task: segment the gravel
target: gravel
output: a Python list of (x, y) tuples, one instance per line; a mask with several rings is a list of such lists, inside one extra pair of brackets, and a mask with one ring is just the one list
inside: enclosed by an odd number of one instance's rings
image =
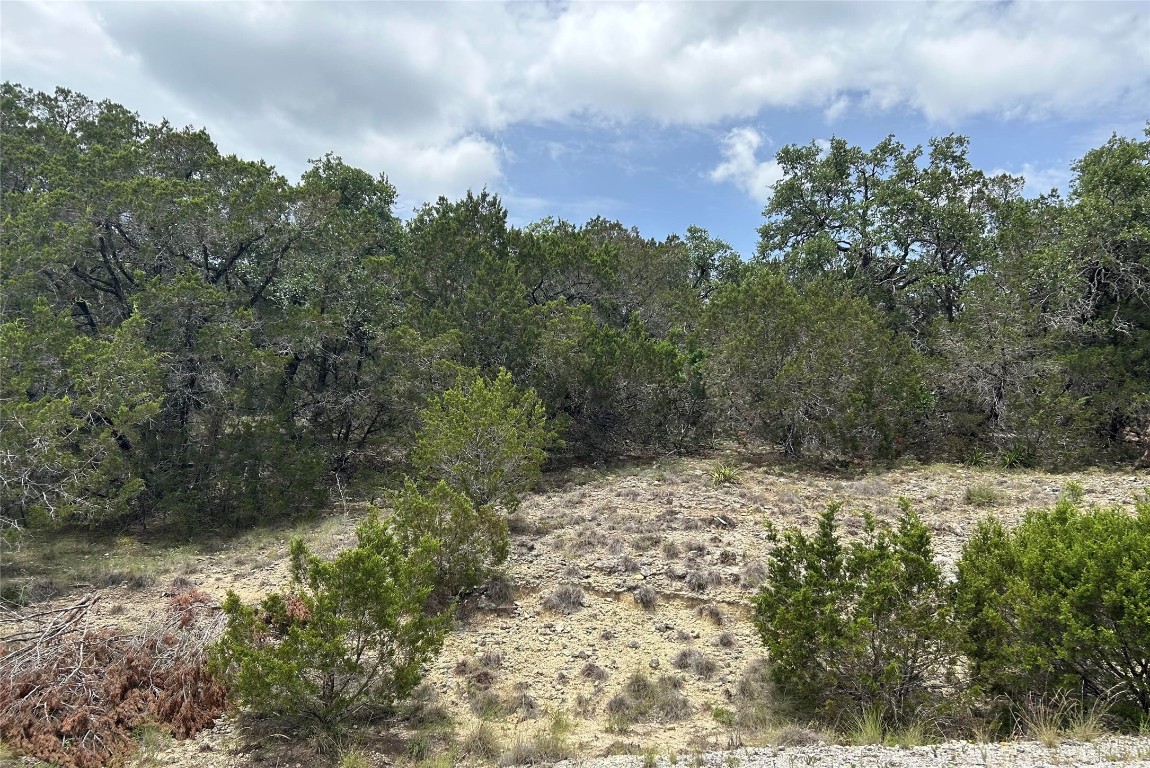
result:
[(911, 748), (868, 746), (825, 746), (764, 748), (678, 756), (673, 760), (667, 756), (658, 757), (653, 764), (642, 756), (621, 756), (597, 759), (568, 760), (556, 763), (554, 768), (688, 768), (948, 768), (959, 766), (984, 766), (988, 768), (1076, 768), (1088, 766), (1115, 766), (1150, 768), (1150, 738), (1112, 736), (1087, 743), (1067, 741), (1050, 748), (1032, 740), (985, 744), (964, 742), (947, 742), (943, 744)]

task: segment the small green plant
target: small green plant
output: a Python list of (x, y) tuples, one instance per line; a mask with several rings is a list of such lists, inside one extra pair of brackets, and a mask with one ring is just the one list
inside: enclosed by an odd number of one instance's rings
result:
[(1017, 444), (1008, 447), (1002, 450), (999, 457), (1001, 465), (1007, 469), (1013, 469), (1030, 467), (1034, 465), (1034, 452), (1031, 447), (1024, 445)]
[(222, 606), (228, 625), (212, 653), (212, 668), (228, 681), (233, 698), (259, 712), (303, 716), (329, 732), (368, 706), (389, 706), (406, 697), (419, 682), (423, 666), (438, 652), (447, 624), (447, 617), (424, 614), (424, 603), (433, 588), (435, 544), (425, 539), (409, 554), (373, 513), (357, 530), (358, 546), (327, 562), (311, 554), (300, 538), (290, 545), (292, 590), (285, 595), (273, 593), (256, 608), (247, 606), (230, 590)]
[(712, 716), (717, 723), (726, 727), (733, 727), (735, 723), (735, 714), (731, 710), (721, 707), (714, 707), (712, 710)]
[(1063, 497), (1073, 504), (1081, 504), (1085, 497), (1085, 487), (1076, 481), (1070, 481), (1065, 484), (1063, 491)]
[(851, 727), (849, 739), (850, 743), (857, 745), (881, 745), (886, 743), (886, 728), (882, 711), (877, 708), (871, 707), (855, 713), (851, 718)]
[(357, 748), (349, 748), (340, 752), (338, 761), (337, 768), (371, 768), (371, 762), (367, 754), (363, 751)]
[(569, 758), (573, 752), (569, 737), (572, 726), (564, 711), (556, 711), (551, 717), (546, 727), (528, 738), (517, 738), (499, 759), (500, 765), (506, 766), (555, 762)]
[(713, 483), (717, 485), (732, 484), (739, 481), (741, 474), (741, 470), (735, 466), (719, 463), (710, 470), (710, 477)]
[(985, 484), (975, 484), (967, 488), (964, 495), (964, 502), (969, 505), (982, 507), (995, 505), (1001, 501), (1001, 495), (998, 490), (992, 486)]
[(981, 467), (985, 466), (991, 462), (992, 456), (984, 450), (977, 448), (972, 448), (963, 455), (962, 461), (966, 466), (975, 467)]

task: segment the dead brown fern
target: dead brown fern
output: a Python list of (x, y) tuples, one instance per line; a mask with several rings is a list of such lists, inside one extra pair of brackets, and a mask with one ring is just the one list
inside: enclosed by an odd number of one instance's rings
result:
[(206, 648), (219, 634), (223, 623), (204, 594), (185, 592), (134, 634), (91, 627), (89, 617), (98, 596), (92, 595), (67, 608), (2, 618), (0, 623), (17, 629), (0, 641), (0, 737), (14, 749), (67, 768), (98, 768), (133, 752), (136, 746), (132, 731), (143, 724), (158, 724), (178, 738), (187, 738), (210, 724), (224, 710), (226, 691), (207, 671)]

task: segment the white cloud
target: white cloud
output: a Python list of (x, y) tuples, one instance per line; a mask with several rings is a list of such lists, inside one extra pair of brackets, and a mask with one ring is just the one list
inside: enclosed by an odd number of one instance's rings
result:
[(711, 180), (717, 182), (731, 182), (760, 204), (765, 204), (773, 193), (773, 185), (782, 179), (783, 173), (778, 163), (773, 159), (761, 161), (757, 157), (757, 152), (764, 142), (764, 137), (752, 127), (740, 127), (732, 130), (722, 139), (721, 148), (723, 161), (708, 174)]
[[(2, 34), (4, 77), (43, 89), (62, 84), (127, 104), (153, 120), (162, 116), (205, 125), (224, 147), (267, 158), (291, 176), (303, 169), (305, 159), (332, 150), (351, 162), (372, 159), (406, 191), (500, 183), (506, 158), (487, 138), (515, 124), (575, 120), (603, 122), (651, 120), (658, 124), (712, 125), (752, 119), (768, 108), (815, 108), (833, 123), (851, 111), (910, 109), (943, 124), (974, 116), (1022, 119), (1047, 116), (1088, 117), (1099, 112), (1143, 118), (1150, 91), (1150, 9), (1138, 3), (581, 3), (563, 4), (263, 3), (28, 4), (5, 2)], [(749, 133), (731, 134), (724, 145), (723, 173), (762, 189), (771, 169), (755, 159)]]
[(452, 199), (463, 196), (468, 189), (477, 191), (485, 186), (497, 188), (503, 179), (500, 148), (482, 137), (469, 135), (455, 141), (432, 145), (417, 145), (376, 133), (364, 138), (344, 159), (353, 165), (361, 167), (390, 169), (386, 173), (400, 193), (401, 214), (442, 194)]

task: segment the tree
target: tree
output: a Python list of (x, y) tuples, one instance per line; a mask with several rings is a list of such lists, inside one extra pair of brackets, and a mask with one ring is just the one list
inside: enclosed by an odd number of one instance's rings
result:
[(258, 712), (282, 716), (304, 716), (329, 731), (369, 707), (387, 708), (406, 697), (419, 681), (425, 664), (440, 650), (447, 618), (424, 614), (424, 604), (433, 587), (435, 544), (426, 538), (407, 552), (374, 514), (357, 528), (358, 545), (327, 562), (311, 554), (300, 538), (291, 543), (292, 590), (286, 595), (272, 594), (256, 608), (245, 606), (231, 590), (222, 606), (228, 622), (223, 636), (213, 650), (213, 668), (228, 681), (234, 698)]
[(802, 293), (776, 272), (761, 265), (739, 284), (725, 286), (712, 296), (704, 325), (709, 353), (706, 362), (707, 387), (718, 411), (720, 423), (729, 431), (744, 430), (780, 445), (791, 456), (821, 451), (892, 455), (901, 437), (905, 441), (927, 399), (919, 377), (919, 362), (905, 339), (887, 330), (881, 314), (859, 298), (843, 295), (840, 286), (823, 283), (810, 284)]
[(23, 525), (77, 523), (95, 526), (137, 514), (137, 499), (145, 489), (141, 471), (144, 435), (155, 422), (161, 403), (162, 393), (159, 360), (142, 345), (142, 324), (138, 318), (125, 322), (104, 339), (77, 332), (71, 320), (55, 316), (45, 301), (33, 305), (29, 316), (0, 324), (0, 507), (0, 518)]
[(921, 146), (909, 150), (890, 135), (869, 152), (834, 137), (829, 143), (782, 147), (776, 157), (784, 174), (765, 209), (757, 258), (761, 261), (782, 261), (789, 278), (799, 286), (828, 277), (848, 285), (854, 292), (890, 313), (892, 325), (925, 339), (936, 316), (953, 322), (960, 313), (966, 282), (985, 268), (988, 239), (993, 236), (999, 206), (1021, 197), (1022, 180), (1004, 175), (989, 177), (971, 166), (967, 158), (969, 139), (952, 135), (931, 140), (926, 158)]

